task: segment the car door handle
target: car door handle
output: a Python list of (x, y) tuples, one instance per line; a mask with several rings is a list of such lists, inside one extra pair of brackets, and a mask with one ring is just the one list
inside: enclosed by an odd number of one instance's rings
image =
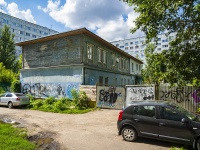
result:
[(159, 126), (165, 126), (167, 124), (163, 123), (159, 123)]
[(139, 122), (139, 119), (133, 119), (137, 122)]

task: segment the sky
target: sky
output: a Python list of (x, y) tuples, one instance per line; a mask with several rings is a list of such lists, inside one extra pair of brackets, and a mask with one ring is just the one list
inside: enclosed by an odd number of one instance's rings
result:
[(81, 28), (86, 28), (99, 36), (104, 39), (110, 42), (135, 37), (144, 36), (139, 30), (134, 34), (130, 34), (130, 29), (134, 27), (133, 21), (137, 18), (138, 14), (133, 11), (133, 7), (128, 5), (127, 3), (122, 2), (122, 0), (0, 0), (0, 11), (18, 18), (55, 30), (59, 32), (65, 32)]

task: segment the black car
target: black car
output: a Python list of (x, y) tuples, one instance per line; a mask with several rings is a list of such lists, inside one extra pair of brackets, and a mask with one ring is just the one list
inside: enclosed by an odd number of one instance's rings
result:
[(122, 135), (123, 139), (127, 141), (135, 141), (139, 137), (143, 137), (159, 139), (184, 144), (192, 147), (198, 150), (200, 150), (200, 118), (199, 116), (189, 112), (182, 108), (170, 102), (164, 101), (137, 101), (139, 102), (134, 102), (119, 113), (117, 124), (119, 135)]

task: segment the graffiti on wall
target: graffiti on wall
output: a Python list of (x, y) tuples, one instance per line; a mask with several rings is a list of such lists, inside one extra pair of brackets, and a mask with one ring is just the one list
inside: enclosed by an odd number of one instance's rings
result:
[(186, 101), (184, 102), (191, 101), (193, 100), (195, 103), (199, 103), (200, 101), (200, 97), (199, 92), (200, 94), (200, 89), (193, 90), (195, 89), (187, 87), (174, 87), (170, 89), (162, 89), (162, 88), (159, 90), (160, 94), (160, 99), (165, 100), (171, 99), (172, 100), (175, 102), (180, 103)]
[(71, 98), (72, 97), (71, 92), (72, 89), (74, 89), (78, 90), (79, 88), (80, 83), (24, 83), (22, 86), (22, 92), (26, 94), (30, 94), (35, 97), (39, 98), (52, 97), (50, 96), (58, 98), (65, 97)]
[(190, 98), (189, 98), (191, 95), (192, 91), (188, 91), (184, 90), (184, 87), (177, 87), (179, 88), (174, 88), (170, 90), (160, 90), (160, 94), (161, 94), (160, 98), (161, 100), (170, 99), (175, 101), (176, 102), (180, 103), (184, 101), (190, 101)]
[(123, 102), (125, 95), (125, 89), (123, 87), (111, 86), (97, 86), (97, 107), (112, 108), (119, 109), (123, 108), (123, 104), (124, 100)]
[(200, 89), (195, 90), (192, 94), (192, 98), (193, 97), (195, 103), (200, 103)]
[(154, 100), (155, 98), (155, 90), (154, 86), (127, 86), (126, 89), (126, 106), (127, 106), (133, 102), (136, 101), (150, 100)]

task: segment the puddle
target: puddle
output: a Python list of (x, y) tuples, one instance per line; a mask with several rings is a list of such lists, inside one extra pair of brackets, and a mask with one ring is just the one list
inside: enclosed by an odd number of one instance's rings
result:
[(17, 125), (21, 124), (20, 123), (10, 119), (3, 119), (5, 120), (1, 120), (1, 122), (6, 123)]

